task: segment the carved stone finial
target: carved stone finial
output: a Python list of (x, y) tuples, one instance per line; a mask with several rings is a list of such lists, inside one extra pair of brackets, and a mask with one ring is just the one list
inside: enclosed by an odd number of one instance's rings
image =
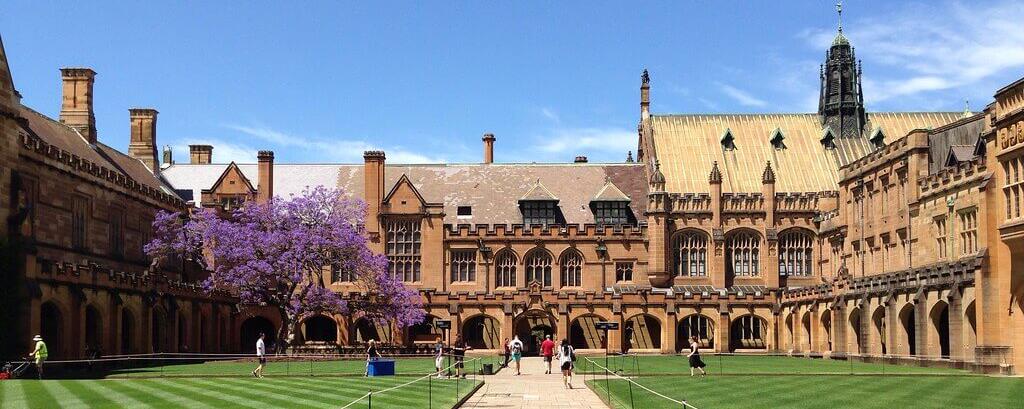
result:
[(770, 161), (767, 161), (766, 167), (763, 172), (762, 177), (762, 184), (775, 184), (776, 178), (773, 170)]
[(649, 85), (650, 81), (650, 78), (649, 73), (647, 69), (644, 69), (641, 76), (642, 84), (643, 85)]
[(656, 158), (654, 165), (654, 171), (651, 176), (650, 181), (650, 185), (656, 190), (660, 190), (664, 189), (664, 185), (666, 181), (664, 174), (660, 171), (660, 163)]
[(634, 160), (632, 155), (632, 151), (631, 150), (627, 152), (627, 156), (626, 161), (628, 163), (634, 163)]
[(714, 161), (712, 167), (709, 177), (709, 183), (722, 183), (722, 175), (717, 164), (717, 161)]

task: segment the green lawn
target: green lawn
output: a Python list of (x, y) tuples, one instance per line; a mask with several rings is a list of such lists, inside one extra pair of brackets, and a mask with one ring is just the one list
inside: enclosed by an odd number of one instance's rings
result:
[[(400, 376), (362, 378), (365, 362), (361, 360), (304, 361), (271, 362), (266, 368), (265, 379), (255, 379), (249, 374), (256, 364), (248, 360), (199, 363), (116, 370), (109, 373), (106, 379), (70, 380), (14, 380), (0, 381), (0, 408), (48, 408), (61, 407), (84, 408), (181, 408), (241, 408), (264, 407), (305, 408), (339, 408), (359, 398), (350, 408), (368, 408), (368, 402), (364, 395), (370, 391), (377, 391), (415, 380), (421, 375), (433, 372), (433, 358), (401, 358), (395, 364)], [(372, 400), (373, 408), (450, 408), (474, 388), (478, 380), (423, 379), (392, 391), (373, 393)], [(476, 364), (493, 361), (493, 357), (482, 357)], [(472, 370), (475, 364), (467, 362), (467, 369)]]
[[(609, 359), (609, 367), (633, 375), (639, 365), (641, 376), (632, 377), (636, 383), (677, 400), (684, 400), (700, 409), (715, 408), (837, 408), (841, 407), (870, 408), (1021, 408), (1020, 396), (1024, 396), (1024, 379), (976, 376), (964, 371), (948, 369), (853, 363), (854, 375), (850, 375), (850, 362), (801, 358), (754, 356), (705, 357), (710, 375), (706, 378), (690, 377), (685, 357), (669, 356), (645, 356), (633, 361), (632, 357)], [(615, 408), (679, 408), (680, 406), (618, 378), (591, 374), (586, 376), (586, 384)], [(583, 359), (578, 364), (581, 371), (592, 373), (596, 368)], [(603, 358), (592, 358), (597, 363), (604, 366)]]

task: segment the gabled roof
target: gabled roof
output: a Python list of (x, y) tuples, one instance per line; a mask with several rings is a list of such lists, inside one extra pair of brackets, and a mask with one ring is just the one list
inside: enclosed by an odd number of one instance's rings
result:
[(946, 166), (956, 166), (957, 164), (971, 160), (974, 157), (975, 145), (951, 145), (945, 163)]
[(538, 178), (535, 183), (526, 194), (519, 198), (519, 202), (526, 201), (558, 201), (558, 198), (547, 189), (543, 185)]
[(227, 166), (221, 174), (219, 178), (215, 181), (211, 187), (207, 189), (202, 189), (205, 191), (217, 191), (225, 179), (229, 174), (237, 172), (237, 173), (245, 184), (247, 188), (251, 193), (255, 193), (256, 191), (249, 179), (239, 168), (233, 160)]
[(392, 188), (382, 201), (385, 203), (389, 203), (395, 194), (401, 187), (406, 186), (412, 191), (419, 201), (421, 205), (425, 205), (428, 203), (426, 201), (415, 186), (409, 179), (407, 175), (402, 174), (398, 181), (394, 183)]
[(632, 200), (626, 195), (608, 179), (591, 201), (593, 202), (598, 201), (603, 201), (628, 202)]
[(886, 136), (881, 127), (876, 127), (871, 133), (869, 139), (871, 142), (877, 146), (882, 146), (885, 144), (885, 140)]

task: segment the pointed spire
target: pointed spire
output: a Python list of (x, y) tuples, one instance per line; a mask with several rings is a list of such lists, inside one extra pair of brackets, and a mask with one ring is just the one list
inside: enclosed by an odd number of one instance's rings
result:
[(842, 5), (841, 1), (836, 4), (836, 8), (838, 17), (838, 27), (837, 34), (834, 40), (832, 45), (833, 47), (841, 45), (849, 45), (849, 42), (843, 33), (842, 20)]
[(771, 165), (771, 161), (767, 161), (767, 163), (762, 175), (762, 184), (774, 184), (776, 180), (776, 177)]
[(632, 155), (632, 151), (631, 150), (627, 152), (626, 164), (627, 163), (634, 163), (634, 160)]
[(666, 180), (665, 176), (660, 169), (660, 162), (655, 158), (654, 171), (651, 176), (649, 182), (652, 190), (659, 191), (664, 191)]
[(650, 76), (648, 70), (645, 68), (642, 72), (641, 78), (642, 84), (642, 86), (649, 86), (650, 82)]
[(967, 118), (973, 115), (973, 114), (970, 109), (969, 100), (965, 98), (965, 107), (962, 116), (962, 118)]
[(842, 2), (840, 1), (836, 4), (836, 8), (838, 16), (838, 33), (842, 33), (843, 30), (842, 25)]
[(710, 172), (709, 179), (709, 183), (715, 184), (713, 183), (722, 184), (722, 175), (717, 164), (717, 161), (714, 161)]

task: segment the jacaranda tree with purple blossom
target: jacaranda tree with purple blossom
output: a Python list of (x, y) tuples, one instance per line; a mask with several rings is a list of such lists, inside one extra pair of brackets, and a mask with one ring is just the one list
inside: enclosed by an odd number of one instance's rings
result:
[[(276, 198), (265, 203), (248, 203), (224, 218), (209, 208), (195, 212), (189, 217), (176, 213), (160, 212), (154, 222), (154, 238), (144, 249), (157, 263), (169, 257), (181, 257), (198, 263), (212, 273), (204, 283), (207, 290), (228, 290), (237, 295), (241, 304), (267, 306), (277, 309), (283, 324), (278, 334), (280, 348), (292, 340), (301, 319), (318, 314), (361, 314), (381, 325), (394, 324), (402, 328), (422, 322), (425, 315), (417, 292), (404, 286), (400, 279), (388, 274), (386, 257), (373, 253), (360, 230), (367, 214), (362, 200), (350, 198), (340, 190), (315, 187), (288, 199)], [(324, 286), (330, 279), (324, 275), (332, 270), (354, 277), (354, 282), (363, 289), (362, 296), (347, 300)]]

